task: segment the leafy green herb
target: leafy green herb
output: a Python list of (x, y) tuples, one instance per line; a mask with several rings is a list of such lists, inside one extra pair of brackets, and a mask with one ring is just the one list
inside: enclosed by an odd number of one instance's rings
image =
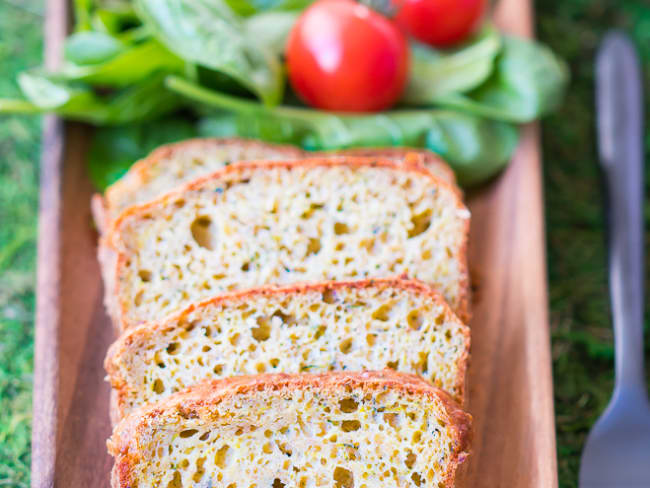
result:
[(167, 87), (205, 106), (211, 106), (219, 110), (217, 114), (206, 118), (201, 122), (199, 131), (202, 135), (227, 136), (236, 134), (277, 142), (293, 143), (312, 150), (323, 150), (362, 146), (424, 146), (441, 155), (454, 167), (462, 184), (469, 185), (480, 183), (497, 172), (510, 158), (518, 140), (518, 130), (511, 125), (456, 112), (436, 110), (399, 110), (367, 115), (347, 115), (288, 106), (268, 107), (256, 102), (211, 91), (182, 78), (171, 76), (167, 79)]
[(191, 122), (181, 119), (166, 119), (145, 124), (133, 124), (112, 128), (100, 128), (95, 131), (89, 155), (89, 173), (92, 181), (97, 188), (102, 191), (122, 176), (134, 162), (144, 157), (151, 151), (160, 145), (197, 136), (196, 130)]
[[(68, 62), (57, 75), (68, 80), (83, 81), (92, 85), (118, 87), (129, 86), (151, 76), (155, 72), (161, 71), (167, 73), (181, 73), (185, 65), (183, 61), (154, 39), (150, 39), (124, 50), (104, 62), (97, 64), (82, 66)], [(87, 33), (78, 33), (77, 35), (84, 35)]]
[(502, 51), (496, 60), (496, 69), (485, 83), (465, 95), (454, 94), (438, 97), (435, 102), (440, 105), (469, 112), (485, 117), (514, 122), (528, 122), (551, 112), (560, 104), (568, 82), (568, 67), (546, 47), (534, 41), (511, 37), (504, 37)]
[(271, 105), (276, 104), (281, 100), (284, 85), (283, 69), (278, 56), (247, 33), (242, 20), (221, 0), (169, 0), (162, 2), (158, 0), (137, 0), (136, 4), (141, 18), (159, 40), (180, 57), (186, 61), (225, 73), (259, 96), (264, 103)]
[(411, 66), (408, 84), (403, 95), (403, 102), (414, 105), (430, 105), (435, 102), (436, 98), (447, 94), (465, 92), (478, 86), (488, 78), (493, 70), (493, 63), (501, 48), (501, 39), (496, 29), (490, 26), (485, 28), (475, 39), (465, 44), (462, 48), (449, 52), (442, 52), (425, 45), (414, 42), (411, 45)]
[(289, 33), (293, 25), (299, 16), (299, 12), (285, 11), (272, 11), (257, 14), (250, 17), (245, 20), (244, 27), (248, 36), (256, 38), (259, 44), (266, 46), (272, 52), (279, 56), (283, 55)]
[(102, 32), (83, 31), (73, 34), (67, 38), (64, 47), (64, 55), (66, 60), (77, 65), (91, 65), (108, 61), (126, 49), (125, 44), (114, 37)]
[(91, 20), (92, 24), (94, 30), (106, 32), (114, 36), (127, 38), (130, 37), (130, 31), (136, 30), (142, 23), (137, 16), (132, 1), (113, 1), (98, 2), (101, 3), (93, 13)]
[(114, 125), (155, 118), (179, 108), (181, 100), (177, 95), (165, 89), (162, 75), (153, 76), (146, 80), (106, 96), (99, 96), (86, 85), (79, 83), (69, 82), (36, 70), (21, 73), (18, 79), (21, 89), (27, 100), (0, 100), (0, 112), (11, 113), (19, 112), (42, 113), (51, 112), (72, 119), (99, 125)]
[(226, 0), (227, 3), (232, 10), (238, 14), (244, 16), (249, 16), (263, 12), (270, 11), (298, 11), (308, 6), (314, 0)]

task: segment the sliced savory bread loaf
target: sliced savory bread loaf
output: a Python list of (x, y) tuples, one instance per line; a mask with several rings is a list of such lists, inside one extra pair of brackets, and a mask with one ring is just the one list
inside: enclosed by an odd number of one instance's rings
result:
[[(96, 195), (92, 203), (94, 217), (99, 229), (103, 231), (109, 221), (130, 206), (147, 202), (199, 177), (213, 172), (231, 163), (246, 160), (272, 160), (308, 157), (308, 153), (294, 146), (280, 145), (265, 143), (255, 140), (235, 138), (215, 138), (211, 139), (193, 139), (163, 146), (154, 151), (146, 158), (136, 163), (132, 167), (122, 178), (107, 189), (104, 196)], [(450, 167), (432, 152), (422, 149), (398, 148), (362, 148), (330, 153), (334, 156), (354, 155), (376, 157), (384, 157), (397, 160), (404, 160), (407, 154), (414, 154), (439, 177), (455, 185), (455, 176)]]
[(116, 221), (100, 254), (106, 286), (106, 303), (115, 324), (121, 330), (140, 323), (157, 320), (194, 302), (225, 292), (269, 284), (284, 284), (308, 281), (375, 278), (405, 274), (436, 287), (463, 321), (468, 318), (468, 283), (466, 253), (469, 214), (453, 187), (437, 178), (421, 165), (409, 165), (387, 160), (349, 157), (335, 160), (315, 159), (285, 162), (254, 162), (232, 165), (145, 205), (130, 208)]
[(163, 321), (140, 325), (122, 335), (110, 348), (105, 362), (108, 378), (115, 393), (113, 419), (121, 418), (142, 404), (157, 401), (204, 379), (268, 372), (292, 373), (337, 370), (353, 371), (391, 369), (421, 375), (462, 403), (469, 346), (469, 330), (452, 312), (441, 297), (429, 287), (418, 282), (398, 279), (383, 279), (348, 282), (333, 282), (276, 287), (267, 287), (223, 295), (191, 306), (182, 312)]
[(115, 458), (112, 479), (112, 488), (153, 487), (217, 487), (240, 488), (321, 487), (353, 488), (406, 487), (434, 488), (453, 487), (458, 466), (468, 457), (471, 417), (460, 409), (447, 394), (415, 376), (394, 372), (340, 373), (243, 376), (203, 383), (133, 413), (119, 424), (108, 442), (109, 451)]

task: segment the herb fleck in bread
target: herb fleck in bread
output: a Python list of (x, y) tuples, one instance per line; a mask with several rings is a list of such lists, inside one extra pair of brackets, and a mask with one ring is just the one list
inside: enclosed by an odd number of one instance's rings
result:
[(192, 303), (224, 292), (275, 283), (284, 284), (306, 281), (376, 278), (405, 274), (437, 288), (462, 320), (468, 319), (468, 287), (466, 248), (469, 214), (454, 188), (436, 177), (423, 167), (370, 158), (346, 158), (337, 160), (317, 159), (286, 162), (255, 162), (232, 165), (148, 204), (130, 208), (116, 221), (100, 256), (106, 282), (106, 304), (115, 323), (121, 331), (139, 323), (157, 320)]
[(191, 306), (179, 314), (160, 322), (141, 325), (122, 335), (109, 350), (105, 364), (116, 397), (112, 417), (118, 419), (145, 403), (154, 402), (205, 379), (266, 372), (296, 373), (305, 371), (313, 373), (331, 370), (362, 371), (389, 368), (420, 375), (451, 394), (457, 402), (462, 402), (469, 346), (469, 329), (457, 318), (438, 294), (419, 282), (396, 279), (338, 282), (262, 288), (225, 295)]
[[(107, 227), (108, 223), (130, 206), (148, 202), (190, 181), (213, 172), (231, 163), (246, 160), (261, 160), (296, 159), (308, 157), (308, 153), (294, 146), (278, 145), (253, 140), (236, 138), (216, 139), (193, 139), (163, 146), (155, 150), (146, 158), (136, 163), (132, 167), (122, 178), (107, 189), (104, 196), (96, 195), (92, 203), (94, 218), (101, 232)], [(404, 160), (407, 154), (417, 155), (423, 164), (428, 167), (439, 177), (455, 185), (455, 177), (449, 166), (437, 156), (429, 151), (421, 149), (399, 148), (363, 148), (330, 153), (334, 156), (356, 155)]]
[(312, 487), (371, 488), (389, 486), (432, 488), (453, 487), (458, 466), (468, 457), (471, 418), (443, 392), (415, 376), (386, 371), (381, 372), (243, 376), (203, 383), (135, 412), (120, 423), (108, 443), (109, 452), (115, 457), (112, 479), (112, 488), (160, 486), (164, 487), (215, 486), (234, 488), (265, 487)]

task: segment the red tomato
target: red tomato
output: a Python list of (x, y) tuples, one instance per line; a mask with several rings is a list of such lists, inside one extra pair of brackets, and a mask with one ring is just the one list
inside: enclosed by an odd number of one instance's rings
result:
[(405, 85), (408, 69), (408, 46), (404, 34), (389, 20), (364, 5), (348, 0), (319, 0), (303, 12), (290, 33), (287, 45), (287, 62), (290, 82), (299, 96), (310, 105), (327, 110), (360, 112), (385, 110), (397, 101)]
[(488, 0), (394, 0), (394, 5), (396, 9), (395, 21), (409, 34), (419, 40), (428, 44), (439, 47), (447, 47), (465, 39), (473, 32), (480, 22), (488, 5)]

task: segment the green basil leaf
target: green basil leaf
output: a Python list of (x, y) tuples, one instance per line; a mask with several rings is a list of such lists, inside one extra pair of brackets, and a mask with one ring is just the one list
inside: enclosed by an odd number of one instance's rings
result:
[(106, 32), (114, 36), (120, 37), (128, 31), (141, 25), (140, 21), (136, 14), (135, 10), (131, 1), (127, 2), (117, 2), (105, 3), (95, 9), (91, 18), (92, 25), (94, 30)]
[(60, 75), (63, 79), (82, 81), (93, 85), (119, 87), (128, 86), (146, 78), (159, 71), (170, 73), (179, 73), (183, 71), (185, 63), (154, 38), (123, 50), (122, 52), (105, 62), (99, 64), (82, 66), (70, 63), (66, 64), (61, 70)]
[(469, 114), (440, 110), (396, 110), (376, 114), (360, 115), (343, 114), (313, 110), (307, 108), (283, 106), (268, 107), (256, 102), (212, 91), (181, 78), (169, 76), (166, 83), (169, 88), (199, 103), (203, 107), (213, 107), (218, 111), (201, 122), (199, 132), (203, 135), (237, 135), (262, 139), (277, 142), (294, 143), (311, 150), (323, 150), (365, 146), (408, 146), (425, 147), (441, 155), (456, 171), (462, 185), (473, 185), (481, 182), (498, 172), (510, 159), (518, 140), (518, 129), (510, 124), (483, 119)]
[(21, 102), (25, 111), (42, 113), (51, 112), (67, 118), (99, 125), (114, 125), (156, 118), (163, 114), (177, 109), (182, 103), (182, 98), (164, 88), (164, 75), (160, 74), (126, 88), (105, 96), (99, 96), (86, 85), (61, 79), (54, 75), (48, 75), (37, 70), (33, 70), (19, 74), (18, 81), (21, 89), (27, 101), (14, 101), (13, 105), (7, 101), (0, 103), (0, 113), (5, 108), (7, 112), (16, 111), (16, 102)]
[(531, 40), (506, 36), (503, 41), (503, 49), (497, 59), (495, 71), (484, 84), (466, 94), (451, 94), (437, 98), (436, 104), (499, 120), (523, 123), (534, 120), (555, 110), (562, 101), (569, 80), (568, 69), (565, 63), (554, 55), (546, 46)]
[(197, 136), (197, 130), (191, 122), (178, 118), (157, 120), (144, 124), (130, 124), (119, 127), (101, 128), (94, 131), (88, 162), (88, 167), (91, 180), (99, 191), (103, 191), (111, 184), (118, 180), (131, 166), (134, 162), (144, 157), (160, 145)]
[(255, 37), (260, 44), (266, 46), (269, 51), (279, 56), (283, 55), (289, 33), (299, 15), (299, 12), (263, 12), (247, 18), (244, 24), (244, 29), (249, 37)]
[(92, 0), (74, 0), (73, 6), (74, 10), (75, 24), (75, 32), (78, 32), (90, 30), (91, 28), (90, 20), (92, 11)]
[(105, 33), (92, 31), (82, 31), (71, 35), (66, 40), (64, 46), (64, 55), (66, 60), (77, 65), (92, 65), (108, 61), (127, 49), (125, 45), (115, 38)]
[(402, 98), (404, 103), (416, 105), (430, 105), (439, 97), (452, 93), (456, 93), (468, 91), (476, 87), (486, 80), (492, 72), (495, 59), (501, 49), (501, 39), (496, 29), (492, 27), (486, 27), (476, 38), (460, 48), (450, 51), (440, 51), (423, 44), (412, 42), (411, 47), (411, 65), (408, 83)]
[(310, 0), (226, 0), (227, 3), (232, 10), (236, 13), (243, 16), (250, 16), (259, 13), (269, 11), (298, 11), (303, 9), (313, 2)]
[(269, 105), (277, 104), (281, 100), (284, 85), (283, 68), (278, 57), (254, 38), (246, 34), (242, 19), (238, 16), (221, 0), (137, 0), (136, 5), (143, 21), (162, 42), (173, 52), (186, 61), (222, 72), (233, 78), (258, 96), (265, 103)]

